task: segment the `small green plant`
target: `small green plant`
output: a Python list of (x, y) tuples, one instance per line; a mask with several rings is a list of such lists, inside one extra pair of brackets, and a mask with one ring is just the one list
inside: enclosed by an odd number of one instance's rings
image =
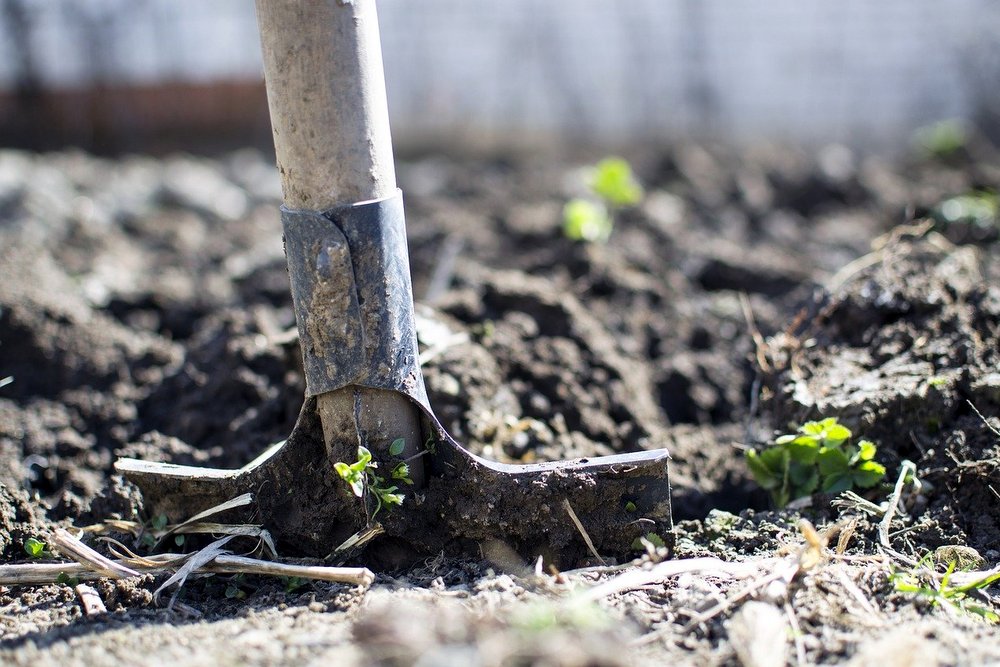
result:
[(243, 573), (239, 573), (230, 578), (226, 583), (226, 587), (224, 591), (225, 598), (233, 600), (244, 600), (250, 593), (257, 589), (252, 583), (248, 581), (247, 576)]
[[(376, 474), (378, 464), (372, 458), (371, 452), (365, 446), (358, 446), (358, 459), (353, 463), (336, 462), (334, 466), (337, 473), (348, 485), (354, 495), (363, 499), (368, 492), (376, 503), (372, 518), (384, 507), (400, 506), (405, 496), (398, 492), (398, 486), (388, 486), (386, 479)], [(392, 469), (391, 478), (409, 484), (413, 483), (409, 476), (409, 468), (405, 462), (400, 462)], [(395, 440), (390, 447), (390, 453), (399, 443), (397, 453), (401, 453), (405, 445), (401, 440)]]
[(651, 548), (653, 549), (666, 548), (666, 543), (658, 534), (651, 532), (646, 533), (646, 534), (636, 538), (632, 541), (631, 548), (635, 551), (645, 551)]
[(143, 532), (141, 538), (141, 543), (150, 549), (156, 545), (158, 540), (157, 535), (163, 532), (169, 524), (169, 520), (166, 514), (160, 514), (150, 519)]
[(941, 159), (946, 159), (958, 153), (967, 145), (969, 138), (969, 133), (961, 121), (954, 119), (940, 121), (918, 129), (914, 136), (914, 142), (919, 150), (930, 157)]
[(943, 200), (933, 211), (933, 215), (938, 224), (946, 227), (950, 225), (961, 224), (985, 230), (997, 227), (1000, 216), (1000, 198), (995, 191), (983, 189), (981, 190), (972, 190), (963, 194)]
[(49, 555), (47, 551), (45, 542), (41, 541), (34, 537), (29, 537), (24, 542), (23, 546), (25, 551), (28, 556), (34, 559), (39, 559)]
[(65, 572), (60, 572), (56, 578), (56, 583), (64, 585), (75, 586), (79, 584), (80, 582), (79, 578), (75, 576), (72, 576)]
[(877, 449), (872, 442), (863, 439), (854, 444), (849, 443), (853, 433), (833, 417), (802, 424), (794, 434), (783, 435), (775, 439), (773, 445), (759, 452), (753, 448), (746, 453), (747, 464), (755, 480), (770, 493), (775, 504), (781, 508), (792, 500), (809, 495), (818, 489), (826, 493), (838, 493), (858, 487), (869, 488), (879, 483), (885, 476), (885, 467), (873, 460)]
[(292, 593), (307, 584), (307, 580), (303, 578), (294, 576), (280, 578), (284, 584), (285, 593)]
[(978, 617), (992, 624), (1000, 623), (1000, 615), (991, 607), (974, 599), (975, 592), (984, 589), (1000, 579), (1000, 573), (996, 573), (970, 583), (959, 585), (952, 584), (952, 576), (956, 569), (956, 561), (951, 561), (948, 565), (945, 573), (938, 578), (931, 567), (932, 555), (928, 554), (918, 562), (916, 566), (907, 571), (895, 570), (889, 576), (895, 591), (912, 595), (929, 601), (932, 606), (942, 606), (949, 609)]
[(634, 177), (631, 167), (627, 161), (618, 157), (609, 157), (600, 161), (591, 171), (587, 185), (594, 199), (575, 198), (566, 203), (563, 210), (563, 234), (571, 240), (590, 242), (603, 242), (609, 238), (614, 224), (614, 212), (619, 209), (636, 205), (643, 197), (643, 188)]

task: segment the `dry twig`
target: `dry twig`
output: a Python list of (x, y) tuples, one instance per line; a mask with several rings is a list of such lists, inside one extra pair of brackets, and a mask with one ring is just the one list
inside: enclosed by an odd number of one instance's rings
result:
[(97, 616), (107, 613), (107, 610), (102, 599), (95, 589), (88, 585), (80, 583), (73, 588), (79, 599), (85, 615), (89, 617)]
[(52, 542), (55, 548), (62, 553), (83, 565), (88, 569), (104, 577), (116, 579), (139, 576), (138, 572), (124, 565), (112, 561), (91, 548), (62, 528), (57, 528), (54, 533)]
[(918, 562), (894, 550), (890, 544), (889, 529), (898, 507), (907, 475), (916, 473), (916, 466), (912, 461), (904, 460), (901, 465), (900, 472), (885, 512), (879, 524), (878, 533), (881, 546), (889, 554), (910, 566), (916, 566)]
[(598, 553), (592, 540), (573, 509), (568, 499), (563, 499), (564, 508), (580, 534), (592, 555), (603, 565), (607, 565), (605, 561)]

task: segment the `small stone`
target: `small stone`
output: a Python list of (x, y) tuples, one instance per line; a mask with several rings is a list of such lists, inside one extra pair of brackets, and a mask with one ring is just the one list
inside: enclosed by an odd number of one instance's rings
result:
[(934, 550), (934, 560), (938, 563), (946, 565), (955, 563), (955, 570), (978, 569), (985, 565), (986, 561), (974, 548), (963, 545), (944, 545)]

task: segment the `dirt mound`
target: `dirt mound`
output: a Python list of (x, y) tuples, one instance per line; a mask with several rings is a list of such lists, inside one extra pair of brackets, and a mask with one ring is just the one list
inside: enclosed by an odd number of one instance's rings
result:
[[(871, 516), (818, 495), (798, 511), (773, 511), (744, 466), (742, 451), (809, 417), (836, 416), (879, 444), (878, 458), (894, 477), (903, 458), (915, 461), (922, 488), (908, 491), (892, 527), (894, 547), (917, 559), (941, 546), (972, 546), (991, 566), (1000, 563), (998, 437), (980, 417), (1000, 414), (996, 221), (946, 221), (939, 205), (950, 198), (1000, 187), (1000, 170), (986, 162), (922, 159), (897, 166), (836, 147), (812, 155), (773, 147), (741, 151), (685, 145), (629, 155), (648, 192), (640, 207), (620, 213), (608, 244), (586, 245), (562, 237), (561, 207), (580, 187), (579, 166), (594, 161), (521, 156), (457, 160), (428, 155), (401, 163), (424, 371), (432, 405), (446, 427), (472, 450), (501, 461), (528, 462), (668, 447), (678, 532), (676, 556), (770, 563), (803, 545), (802, 516), (827, 527), (855, 518), (843, 561), (830, 556), (775, 594), (724, 571), (675, 573), (577, 608), (562, 602), (619, 574), (611, 568), (550, 575), (524, 570), (500, 575), (487, 557), (438, 558), (410, 571), (381, 574), (375, 591), (250, 577), (191, 580), (180, 597), (206, 621), (191, 624), (152, 604), (153, 578), (95, 586), (113, 616), (83, 622), (73, 589), (62, 585), (26, 589), (0, 588), (1, 655), (12, 664), (39, 664), (67, 648), (103, 664), (152, 653), (166, 661), (195, 645), (203, 662), (284, 663), (326, 657), (348, 664), (488, 661), (489, 656), (561, 664), (621, 664), (627, 654), (651, 662), (734, 663), (755, 635), (755, 614), (737, 612), (738, 601), (754, 596), (785, 642), (811, 662), (862, 661), (885, 650), (878, 637), (890, 626), (907, 630), (906, 650), (953, 665), (999, 658), (980, 619), (949, 615), (940, 601), (917, 602), (896, 589), (879, 550), (878, 517), (888, 489), (866, 491)], [(63, 525), (127, 517), (151, 523), (135, 490), (112, 473), (116, 456), (226, 467), (240, 467), (290, 431), (303, 397), (301, 365), (281, 248), (277, 179), (270, 161), (251, 151), (213, 160), (190, 158), (101, 160), (76, 153), (42, 156), (0, 151), (0, 505), (0, 559), (26, 561), (22, 541)], [(633, 572), (650, 572), (662, 555), (652, 550)], [(729, 600), (725, 612), (699, 623), (702, 613)], [(933, 218), (933, 229), (912, 226)]]
[(987, 502), (1000, 486), (1000, 476), (995, 462), (1000, 454), (1000, 436), (983, 416), (1000, 414), (1000, 350), (1000, 290), (986, 278), (983, 253), (974, 246), (953, 246), (939, 235), (914, 241), (903, 236), (856, 263), (856, 270), (827, 299), (804, 311), (795, 329), (777, 339), (771, 352), (782, 368), (767, 379), (774, 396), (764, 404), (780, 426), (833, 414), (879, 444), (890, 469), (895, 469), (901, 459), (912, 459), (934, 491), (931, 508), (922, 520), (953, 540), (999, 556), (1000, 504)]

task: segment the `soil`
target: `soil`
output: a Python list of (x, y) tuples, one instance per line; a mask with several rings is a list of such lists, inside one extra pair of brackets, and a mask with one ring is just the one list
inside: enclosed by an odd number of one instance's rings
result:
[[(778, 147), (729, 148), (694, 144), (625, 152), (648, 191), (640, 207), (619, 212), (608, 244), (581, 244), (562, 237), (560, 207), (583, 187), (580, 169), (601, 155), (411, 156), (400, 161), (425, 381), (436, 414), (456, 440), (493, 461), (523, 463), (668, 448), (676, 530), (669, 554), (650, 545), (631, 568), (594, 567), (558, 573), (477, 550), (442, 553), (405, 567), (381, 568), (372, 588), (217, 576), (188, 581), (173, 609), (153, 598), (165, 576), (93, 583), (109, 613), (86, 617), (72, 586), (0, 587), (0, 662), (13, 665), (183, 662), (189, 664), (579, 665), (668, 664), (982, 664), (1000, 659), (994, 626), (975, 614), (898, 590), (876, 528), (885, 507), (866, 513), (863, 502), (819, 494), (778, 511), (748, 474), (742, 453), (811, 418), (833, 416), (877, 444), (887, 483), (860, 494), (877, 505), (886, 501), (904, 460), (915, 462), (920, 486), (907, 485), (890, 534), (894, 553), (915, 560), (948, 546), (987, 569), (1000, 564), (999, 306), (998, 220), (945, 222), (940, 203), (975, 189), (1000, 189), (1000, 162), (993, 153), (889, 160), (832, 147), (813, 153)], [(292, 431), (305, 391), (277, 214), (280, 193), (270, 158), (250, 149), (213, 159), (186, 156), (99, 158), (79, 153), (0, 152), (0, 375), (0, 392), (0, 564), (28, 562), (23, 541), (116, 518), (151, 521), (138, 490), (112, 471), (117, 457), (229, 468), (240, 467)], [(718, 569), (682, 571), (583, 602), (580, 594), (625, 572), (648, 572), (698, 556), (761, 567), (750, 579)], [(844, 549), (799, 568), (792, 580), (760, 585), (784, 555), (811, 542), (799, 519), (840, 530)], [(277, 546), (286, 557), (308, 550), (286, 539)], [(995, 603), (988, 588), (975, 596), (979, 605)], [(728, 598), (722, 613), (698, 617)]]

